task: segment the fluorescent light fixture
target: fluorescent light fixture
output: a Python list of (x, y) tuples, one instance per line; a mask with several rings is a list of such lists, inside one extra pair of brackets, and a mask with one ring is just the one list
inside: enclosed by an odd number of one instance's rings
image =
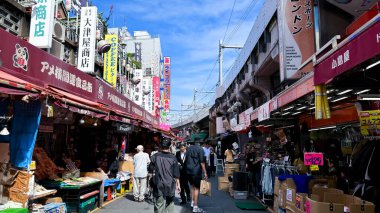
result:
[(283, 110), (285, 111), (289, 110), (293, 108), (294, 108), (294, 106), (290, 106), (292, 107), (289, 107)]
[(370, 69), (379, 64), (380, 64), (380, 60), (366, 67), (366, 70)]
[(264, 126), (265, 127), (270, 127), (274, 125), (272, 124)]
[(285, 112), (287, 113), (283, 113), (282, 115), (287, 115), (291, 113), (289, 112)]
[(83, 118), (79, 121), (81, 123), (79, 124), (84, 124), (85, 122)]
[(360, 91), (354, 94), (358, 94), (356, 95), (360, 94), (370, 91), (370, 89), (367, 89)]
[(332, 129), (337, 127), (335, 126), (328, 126), (330, 127), (325, 127), (319, 128), (319, 130)]
[(263, 127), (263, 125), (258, 125), (255, 127)]
[(311, 110), (315, 109), (315, 107), (310, 107), (312, 108), (308, 108)]
[(296, 115), (302, 113), (300, 112), (295, 112), (297, 113), (293, 113), (292, 115)]
[(330, 89), (332, 90), (328, 90), (327, 93), (328, 94), (334, 91), (334, 89)]
[(341, 97), (337, 99), (331, 101), (331, 102), (335, 102), (348, 98), (348, 96), (343, 96), (345, 97)]
[(329, 100), (333, 97), (328, 97), (328, 101)]
[(352, 91), (352, 89), (348, 89), (346, 90), (345, 90), (337, 94), (338, 95), (342, 95)]
[(380, 94), (361, 94), (359, 95), (358, 96), (358, 100), (373, 101), (375, 101), (380, 100)]
[(308, 131), (312, 131), (323, 130), (336, 128), (336, 126), (330, 126), (326, 127), (318, 128), (311, 129)]
[(273, 114), (273, 115), (280, 114), (280, 112), (276, 112), (274, 113)]
[(306, 108), (306, 106), (302, 106), (304, 107), (301, 107), (295, 110), (301, 110)]

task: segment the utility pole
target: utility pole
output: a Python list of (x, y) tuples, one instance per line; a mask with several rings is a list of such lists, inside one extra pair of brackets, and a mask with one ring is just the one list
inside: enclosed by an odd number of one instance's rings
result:
[(222, 65), (223, 59), (223, 53), (222, 49), (226, 48), (235, 49), (241, 49), (244, 47), (242, 46), (236, 46), (238, 45), (233, 46), (229, 46), (223, 45), (222, 40), (219, 40), (219, 79), (218, 86), (220, 87), (222, 86), (223, 78), (223, 72), (222, 68), (224, 67), (222, 67), (223, 63)]

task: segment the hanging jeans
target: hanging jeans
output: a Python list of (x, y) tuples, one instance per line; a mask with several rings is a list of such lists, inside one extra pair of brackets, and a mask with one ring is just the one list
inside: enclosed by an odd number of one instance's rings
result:
[(268, 165), (264, 165), (262, 168), (262, 190), (263, 194), (268, 195), (272, 195), (273, 193), (273, 189), (271, 167)]

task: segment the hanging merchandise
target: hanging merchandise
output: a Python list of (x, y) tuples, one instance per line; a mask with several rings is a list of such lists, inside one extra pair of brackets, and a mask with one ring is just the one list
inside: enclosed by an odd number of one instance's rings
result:
[(21, 168), (28, 168), (31, 162), (34, 147), (37, 135), (40, 122), (41, 114), (41, 101), (30, 101), (28, 104), (20, 100), (14, 102), (14, 113), (11, 132), (10, 153), (11, 162), (13, 166)]
[(327, 94), (327, 90), (326, 85), (322, 84), (320, 85), (316, 85), (315, 88), (315, 119), (318, 120), (323, 119), (327, 119), (331, 118), (331, 115), (328, 100)]

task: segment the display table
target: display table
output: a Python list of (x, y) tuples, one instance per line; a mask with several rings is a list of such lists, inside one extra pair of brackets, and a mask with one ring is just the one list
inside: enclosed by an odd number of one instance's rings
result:
[(90, 178), (79, 178), (75, 180), (71, 180), (55, 181), (49, 180), (41, 182), (41, 185), (48, 189), (56, 189), (57, 191), (56, 195), (62, 198), (66, 204), (68, 212), (85, 212), (93, 210), (97, 205), (99, 208), (99, 203), (100, 195), (99, 197), (100, 188), (102, 181), (96, 179)]
[(31, 198), (30, 199), (30, 200), (34, 200), (38, 199), (52, 195), (56, 194), (57, 192), (58, 191), (54, 189), (52, 190), (48, 190), (40, 192), (35, 192)]

